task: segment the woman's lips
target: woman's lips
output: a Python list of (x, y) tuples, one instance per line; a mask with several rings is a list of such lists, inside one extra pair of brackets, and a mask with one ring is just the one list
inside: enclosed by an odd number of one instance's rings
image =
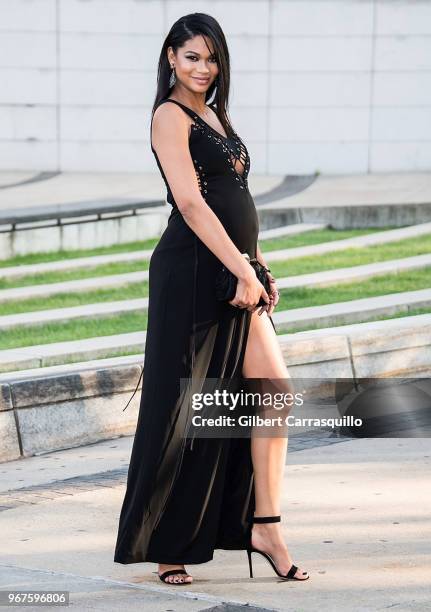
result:
[(194, 77), (195, 79), (196, 80), (201, 83), (204, 84), (209, 82), (209, 78), (202, 78)]

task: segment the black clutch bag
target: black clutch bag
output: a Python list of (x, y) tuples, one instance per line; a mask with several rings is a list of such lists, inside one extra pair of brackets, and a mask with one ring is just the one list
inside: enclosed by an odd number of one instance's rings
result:
[[(230, 301), (235, 297), (238, 279), (229, 269), (223, 266), (216, 276), (215, 281), (216, 298), (220, 301)], [(270, 294), (270, 285), (267, 273), (271, 270), (264, 266), (255, 258), (250, 259), (248, 254), (244, 254), (255, 271), (256, 275), (258, 279), (264, 287), (267, 293)], [(261, 297), (257, 305), (259, 307), (267, 304), (262, 297)]]

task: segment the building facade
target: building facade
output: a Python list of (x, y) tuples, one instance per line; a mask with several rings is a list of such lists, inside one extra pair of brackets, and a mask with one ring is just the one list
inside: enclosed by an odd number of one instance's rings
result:
[(157, 60), (164, 37), (177, 17), (192, 12), (206, 12), (218, 19), (226, 35), (231, 56), (232, 78), (230, 113), (235, 129), (245, 139), (252, 157), (252, 171), (263, 174), (352, 173), (428, 170), (431, 166), (431, 2), (404, 0), (215, 0), (207, 1), (157, 0), (0, 0), (0, 170), (156, 172), (156, 168), (149, 144), (150, 112), (155, 92)]

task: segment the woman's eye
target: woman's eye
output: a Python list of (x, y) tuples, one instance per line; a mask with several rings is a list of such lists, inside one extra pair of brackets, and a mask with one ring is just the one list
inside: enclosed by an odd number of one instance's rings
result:
[[(195, 56), (188, 56), (188, 59), (194, 60), (199, 59)], [(217, 61), (215, 57), (213, 57), (209, 59), (214, 62), (218, 62)]]

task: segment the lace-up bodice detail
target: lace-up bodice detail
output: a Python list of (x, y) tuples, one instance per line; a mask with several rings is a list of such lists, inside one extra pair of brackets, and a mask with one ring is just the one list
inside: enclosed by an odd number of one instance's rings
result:
[[(211, 177), (217, 178), (230, 176), (234, 185), (244, 191), (248, 191), (248, 175), (250, 167), (250, 158), (246, 146), (235, 131), (232, 136), (224, 136), (209, 124), (190, 108), (175, 100), (166, 97), (161, 103), (169, 101), (181, 107), (193, 121), (191, 125), (189, 143), (199, 188), (205, 200), (209, 191)], [(167, 201), (176, 207), (172, 194), (156, 153), (152, 147), (154, 154), (167, 188)], [(205, 145), (205, 142), (211, 143), (209, 147)]]
[(233, 137), (228, 137), (221, 134), (205, 121), (198, 114), (193, 114), (192, 118), (196, 121), (192, 125), (192, 129), (196, 131), (201, 130), (209, 138), (222, 148), (223, 152), (227, 153), (227, 160), (231, 171), (236, 174), (236, 180), (244, 182), (239, 186), (242, 188), (248, 188), (247, 177), (249, 170), (250, 159), (245, 145), (235, 131)]

